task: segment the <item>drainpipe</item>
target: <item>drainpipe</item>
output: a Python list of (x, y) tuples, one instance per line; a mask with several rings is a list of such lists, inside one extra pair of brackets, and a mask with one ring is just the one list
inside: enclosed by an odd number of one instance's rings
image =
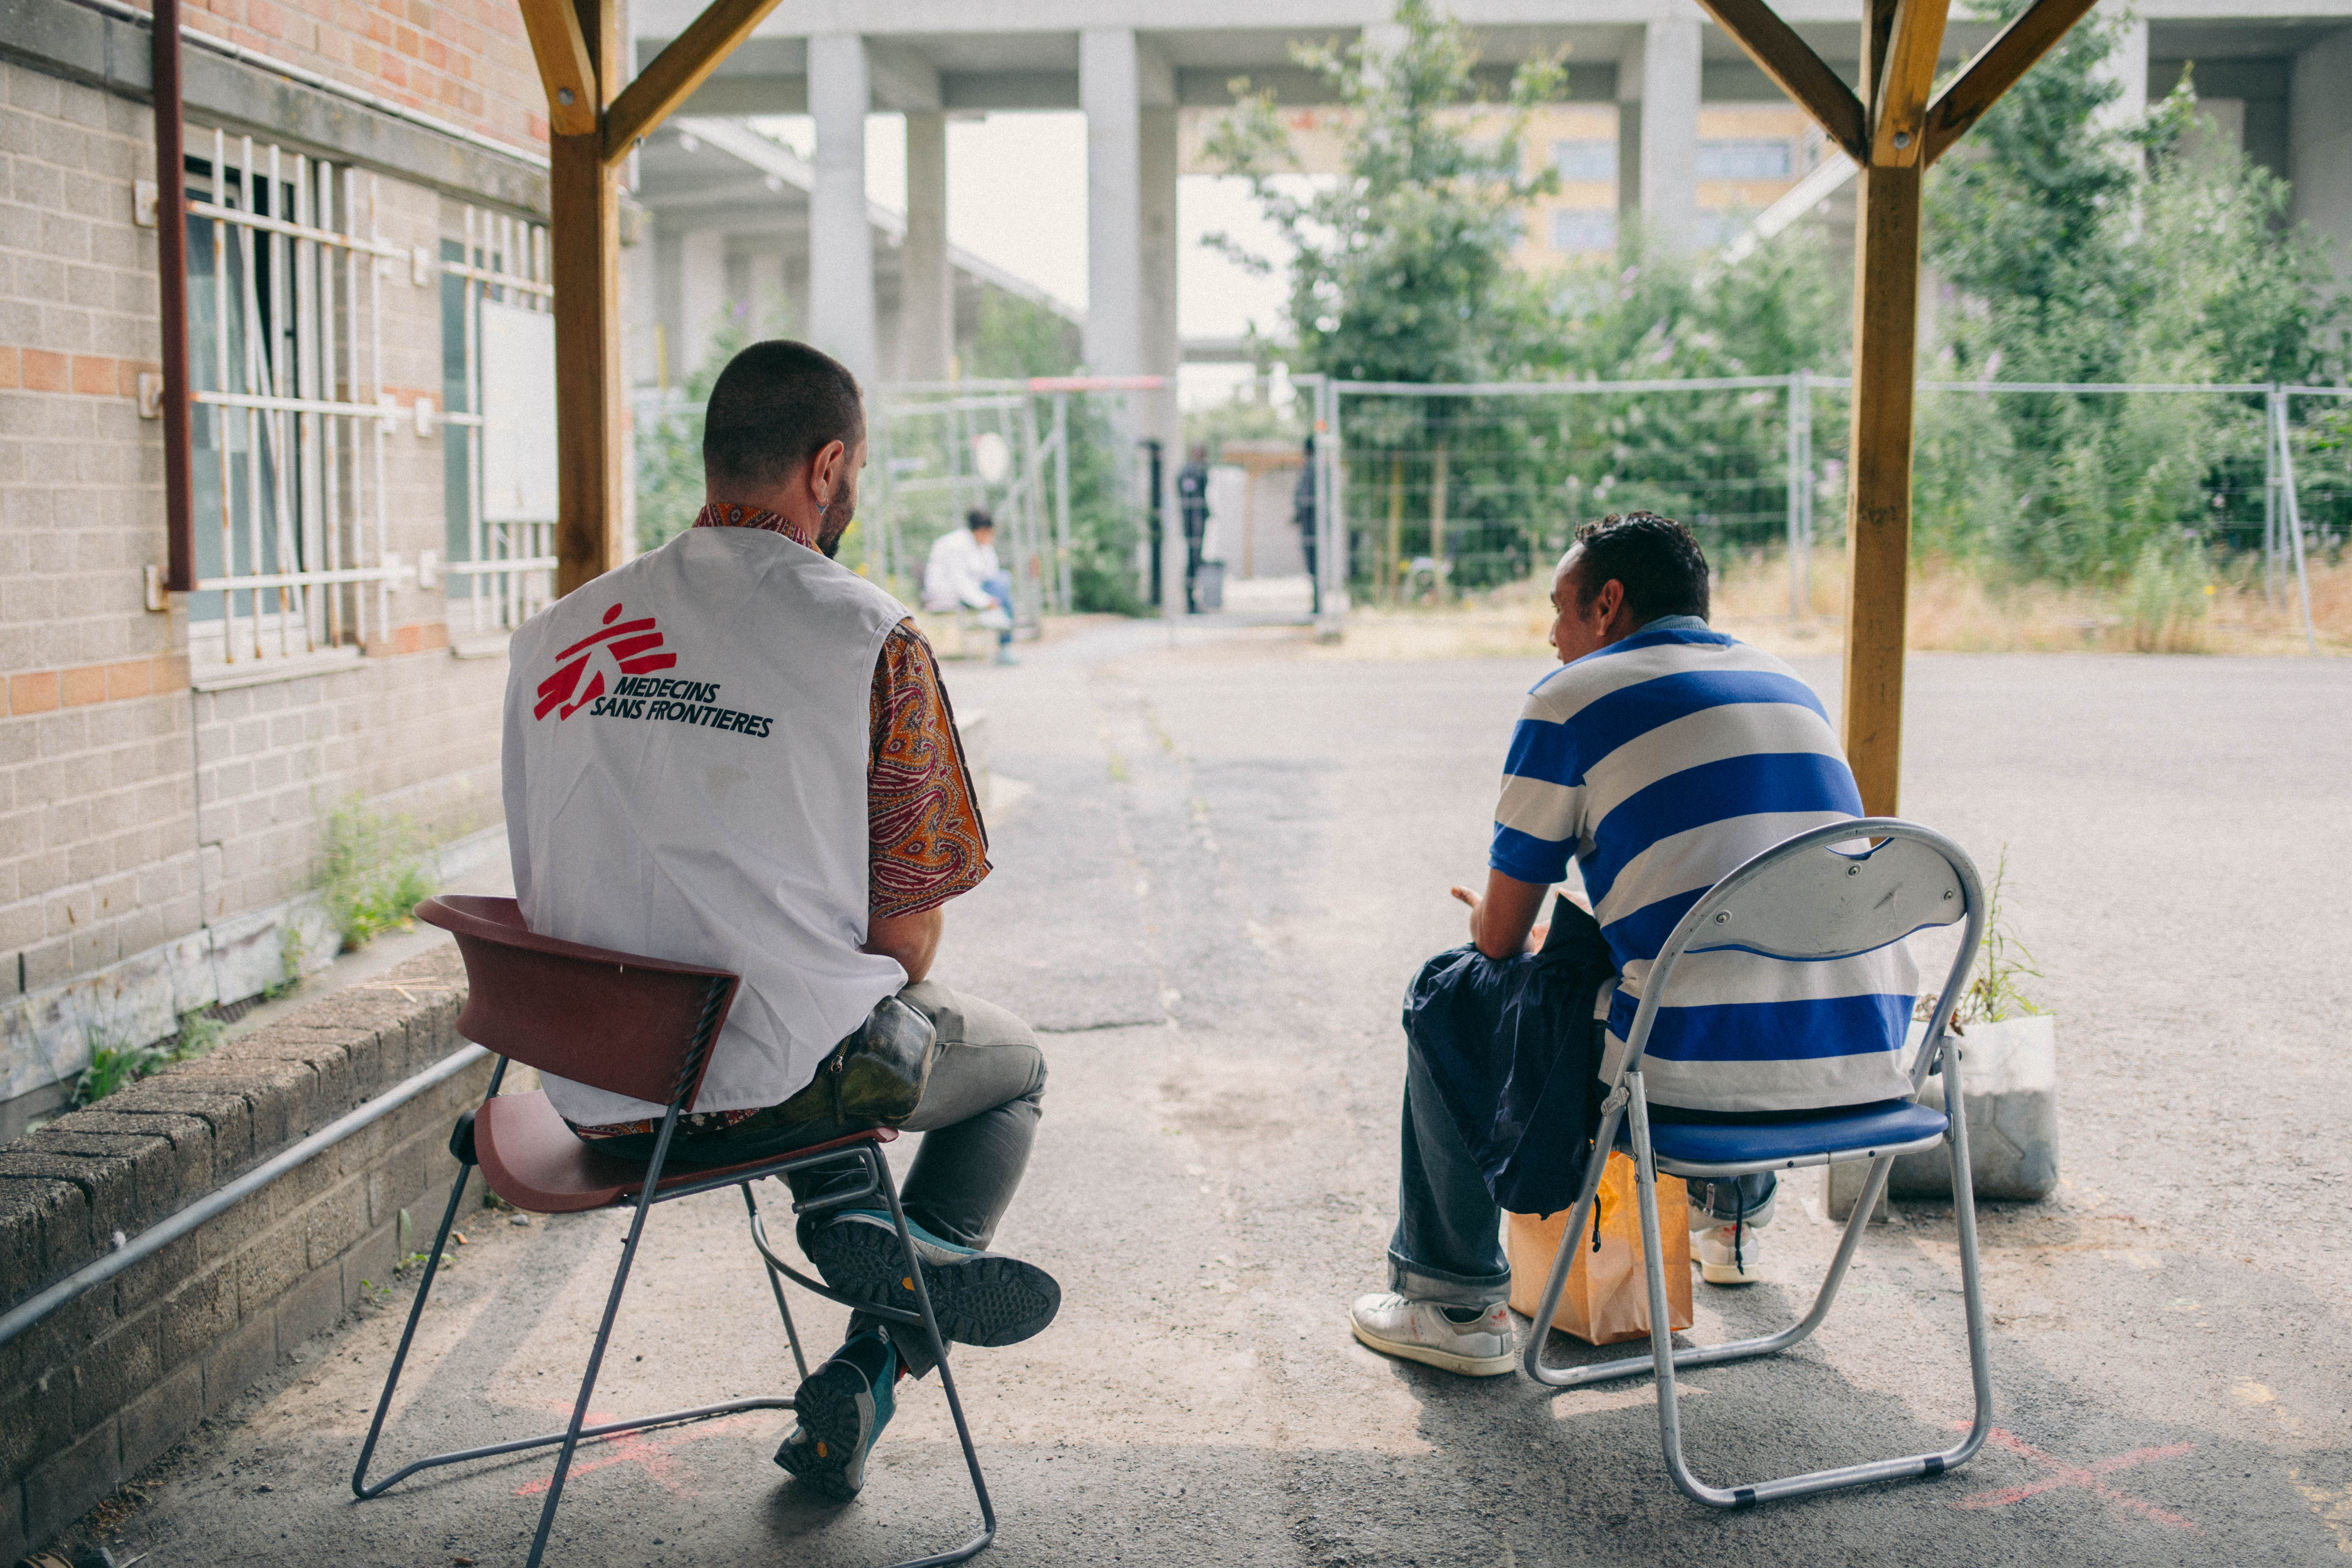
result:
[(158, 259), (167, 540), (166, 590), (180, 593), (192, 592), (194, 581), (192, 495), (192, 426), (186, 314), (186, 222), (179, 0), (155, 0), (151, 33), (153, 126), (156, 156)]

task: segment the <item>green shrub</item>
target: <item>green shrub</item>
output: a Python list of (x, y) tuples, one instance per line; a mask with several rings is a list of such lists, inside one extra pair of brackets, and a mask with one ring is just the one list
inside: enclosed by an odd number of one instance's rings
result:
[(355, 796), (330, 814), (324, 827), (321, 886), (328, 911), (347, 949), (359, 947), (384, 931), (409, 929), (413, 907), (436, 890), (412, 823), (405, 816), (384, 817)]

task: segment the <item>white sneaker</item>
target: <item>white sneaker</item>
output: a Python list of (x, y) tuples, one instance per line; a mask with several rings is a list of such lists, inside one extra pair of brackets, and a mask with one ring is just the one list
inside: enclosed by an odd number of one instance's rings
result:
[(1447, 1317), (1441, 1303), (1385, 1292), (1360, 1297), (1351, 1307), (1350, 1322), (1355, 1338), (1378, 1352), (1472, 1376), (1492, 1376), (1508, 1373), (1517, 1365), (1516, 1334), (1507, 1303), (1496, 1302), (1483, 1316), (1468, 1323), (1455, 1323)]
[[(1755, 1282), (1762, 1278), (1759, 1266), (1759, 1247), (1757, 1225), (1750, 1223), (1740, 1228), (1729, 1225), (1711, 1226), (1693, 1231), (1691, 1237), (1695, 1260), (1699, 1263), (1703, 1279), (1713, 1285), (1738, 1285)], [(1735, 1230), (1739, 1232), (1735, 1247)]]

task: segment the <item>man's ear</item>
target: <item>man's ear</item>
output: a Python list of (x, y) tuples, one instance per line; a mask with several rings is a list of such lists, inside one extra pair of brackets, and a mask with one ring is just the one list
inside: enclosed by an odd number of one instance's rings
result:
[(809, 461), (807, 474), (813, 500), (820, 506), (827, 505), (841, 481), (847, 454), (845, 444), (837, 438), (821, 448)]
[(1602, 613), (1603, 626), (1613, 625), (1624, 606), (1625, 592), (1622, 580), (1609, 579), (1601, 586), (1595, 597)]

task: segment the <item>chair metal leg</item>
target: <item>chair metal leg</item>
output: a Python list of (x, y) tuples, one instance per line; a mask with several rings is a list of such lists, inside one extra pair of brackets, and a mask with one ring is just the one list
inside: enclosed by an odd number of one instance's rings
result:
[(868, 1145), (865, 1150), (877, 1183), (886, 1199), (912, 1280), (922, 1328), (929, 1342), (982, 1520), (982, 1530), (956, 1550), (899, 1563), (896, 1568), (936, 1568), (966, 1561), (992, 1543), (997, 1528), (996, 1518), (953, 1378), (946, 1340), (939, 1329), (914, 1242), (895, 1184), (880, 1150)]
[[(782, 1319), (801, 1381), (804, 1384), (810, 1375), (802, 1344), (783, 1291), (782, 1278), (774, 1265), (762, 1257), (762, 1265)], [(756, 1247), (761, 1236), (759, 1210), (751, 1183), (747, 1182), (740, 1185), (751, 1219)]]
[[(1714, 1345), (1684, 1346), (1674, 1351), (1674, 1365), (1683, 1368), (1727, 1363), (1784, 1351), (1809, 1337), (1824, 1321), (1834, 1301), (1891, 1168), (1892, 1155), (1874, 1160), (1861, 1201), (1849, 1217), (1838, 1248), (1807, 1313), (1788, 1328), (1772, 1334)], [(1653, 1356), (1643, 1354), (1572, 1367), (1550, 1367), (1540, 1361), (1546, 1332), (1532, 1331), (1523, 1352), (1523, 1366), (1530, 1377), (1550, 1387), (1573, 1388), (1650, 1374), (1655, 1370)], [(1587, 1216), (1606, 1156), (1598, 1144), (1585, 1194), (1572, 1216), (1575, 1223), (1564, 1233), (1539, 1323), (1549, 1325), (1573, 1257), (1573, 1242)], [(1605, 1116), (1602, 1135), (1613, 1139), (1617, 1117)]]
[(354, 1498), (364, 1501), (383, 1492), (408, 1472), (404, 1471), (371, 1488), (366, 1484), (366, 1472), (385, 1423), (392, 1400), (433, 1284), (465, 1190), (475, 1166), (470, 1160), (462, 1160), (445, 1212), (370, 1426), (352, 1478)]
[[(461, 1171), (354, 1477), (354, 1493), (362, 1500), (377, 1497), (408, 1477), (425, 1469), (558, 1445), (562, 1447), (528, 1561), (528, 1568), (539, 1568), (572, 1459), (581, 1442), (626, 1431), (678, 1424), (754, 1409), (792, 1409), (793, 1399), (763, 1396), (593, 1426), (583, 1423), (656, 1187), (676, 1117), (673, 1111), (650, 1163), (570, 1421), (561, 1432), (440, 1454), (416, 1461), (372, 1486), (365, 1484), (365, 1470), (378, 1437), (471, 1168)], [(878, 1149), (866, 1145), (834, 1156), (861, 1161), (869, 1181), (851, 1197), (878, 1194), (886, 1200), (915, 1289), (918, 1311), (857, 1302), (793, 1271), (777, 1258), (766, 1241), (760, 1208), (747, 1183), (742, 1184), (755, 1247), (762, 1257), (796, 1362), (805, 1380), (808, 1369), (781, 1282), (783, 1275), (829, 1299), (923, 1333), (932, 1349), (982, 1521), (981, 1531), (955, 1550), (907, 1561), (894, 1568), (939, 1568), (967, 1561), (993, 1542), (997, 1522), (940, 1331), (922, 1277), (919, 1254), (886, 1161)]]
[(539, 1568), (566, 1479), (574, 1456), (604, 1353), (649, 1210), (655, 1200), (669, 1144), (678, 1118), (678, 1107), (674, 1103), (667, 1115), (645, 1177), (625, 1245), (585, 1371), (525, 1568)]
[[(1675, 1377), (1676, 1364), (1692, 1364), (1696, 1358), (1675, 1353), (1667, 1314), (1664, 1269), (1654, 1186), (1656, 1176), (1644, 1096), (1637, 1074), (1630, 1074), (1633, 1134), (1652, 1328), (1651, 1367), (1656, 1378), (1662, 1450), (1670, 1477), (1678, 1489), (1700, 1503), (1728, 1509), (1911, 1477), (1937, 1475), (1967, 1462), (1980, 1447), (1990, 1427), (1991, 1398), (1963, 1111), (1955, 1110), (1948, 1137), (1952, 1159), (1976, 1414), (1969, 1436), (1952, 1448), (1819, 1470), (1730, 1488), (1712, 1487), (1692, 1476), (1683, 1453)], [(1778, 1338), (1791, 1342), (1811, 1331), (1823, 1314), (1886, 1178), (1892, 1159), (1882, 1156), (1874, 1164), (1813, 1313)], [(1947, 1082), (1948, 1102), (1964, 1106), (1956, 1078)]]

